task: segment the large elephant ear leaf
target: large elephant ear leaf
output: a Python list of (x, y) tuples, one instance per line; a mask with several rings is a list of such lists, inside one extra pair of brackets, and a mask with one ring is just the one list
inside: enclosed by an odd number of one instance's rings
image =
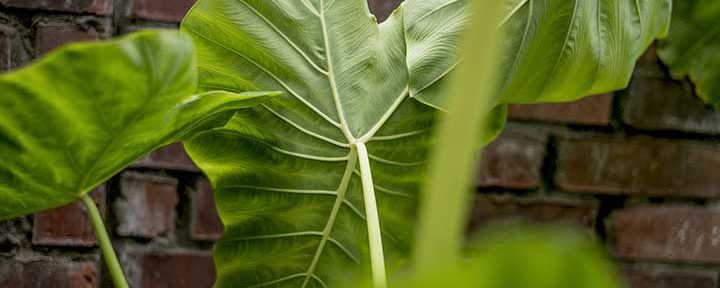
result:
[(202, 0), (197, 2), (183, 21), (182, 29), (192, 36), (198, 48), (201, 88), (235, 91), (258, 89), (284, 91), (283, 96), (255, 108), (238, 113), (225, 127), (206, 132), (185, 143), (191, 156), (213, 182), (220, 216), (226, 228), (214, 251), (219, 287), (255, 287), (274, 285), (288, 287), (346, 287), (372, 269), (379, 282), (384, 276), (383, 265), (391, 273), (408, 263), (417, 191), (421, 182), (436, 108), (409, 98), (402, 12), (396, 12), (380, 26), (370, 14), (366, 0), (229, 1), (221, 0)]
[[(505, 5), (504, 18), (500, 26), (502, 36), (500, 40), (501, 60), (496, 78), (497, 88), (493, 99), (488, 99), (486, 107), (478, 109), (478, 113), (484, 113), (483, 109), (489, 109), (478, 144), (486, 143), (495, 138), (504, 125), (506, 108), (504, 104), (544, 102), (567, 102), (586, 96), (620, 89), (626, 86), (633, 70), (635, 61), (654, 40), (665, 35), (669, 25), (671, 0), (642, 0), (634, 1), (612, 0), (587, 1), (564, 0), (503, 0)], [(466, 1), (427, 0), (423, 1), (406, 1), (403, 5), (410, 96), (433, 107), (445, 108), (446, 83), (450, 79), (449, 75), (463, 59), (458, 57), (463, 33), (468, 29), (478, 29), (467, 26), (471, 15), (466, 10)], [(468, 54), (479, 47), (466, 47)]]
[[(614, 0), (583, 1), (579, 0), (503, 0), (506, 5), (505, 17), (500, 26), (503, 33), (500, 42), (502, 59), (497, 76), (496, 104), (572, 101), (585, 96), (621, 89), (627, 86), (636, 60), (655, 39), (666, 35), (670, 20), (671, 0), (640, 0), (636, 1)], [(461, 60), (453, 57), (462, 43), (458, 33), (467, 29), (468, 15), (461, 13), (464, 1), (428, 0), (407, 2), (405, 9), (418, 17), (406, 20), (408, 60), (410, 75), (410, 89), (412, 96), (438, 106), (444, 106), (442, 88), (445, 77)], [(435, 25), (420, 25), (430, 21)], [(475, 47), (465, 47), (471, 52)]]
[(104, 43), (76, 44), (59, 49), (36, 63), (15, 72), (0, 75), (0, 220), (27, 214), (72, 202), (151, 150), (177, 140), (195, 130), (221, 120), (225, 111), (254, 104), (265, 95), (257, 92), (242, 95), (220, 92), (214, 92), (193, 96), (197, 82), (194, 47), (190, 38), (178, 32), (164, 31), (145, 31), (118, 40)]
[(616, 0), (583, 1), (575, 0), (507, 0), (509, 13), (501, 25), (504, 35), (501, 45), (502, 58), (499, 72), (498, 101), (506, 103), (562, 102), (575, 100), (585, 96), (621, 89), (628, 85), (635, 62), (656, 38), (666, 36), (670, 18), (671, 0), (640, 0), (636, 1)]
[(670, 32), (667, 38), (659, 42), (658, 53), (661, 60), (668, 66), (673, 77), (678, 79), (688, 76), (695, 85), (697, 95), (707, 102), (716, 105), (720, 104), (720, 52), (720, 6), (720, 2), (711, 0), (699, 0), (695, 1), (674, 1), (673, 6), (673, 17)]

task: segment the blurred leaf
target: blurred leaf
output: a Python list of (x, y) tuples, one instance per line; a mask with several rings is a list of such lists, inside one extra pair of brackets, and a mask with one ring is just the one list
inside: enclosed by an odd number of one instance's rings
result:
[(494, 288), (614, 288), (621, 287), (611, 262), (598, 244), (587, 236), (574, 231), (539, 227), (505, 227), (501, 229), (483, 231), (484, 236), (473, 243), (473, 247), (469, 257), (457, 266), (438, 266), (434, 272), (420, 275), (404, 282), (400, 281), (391, 287), (415, 287)]
[(693, 1), (675, 1), (673, 5), (673, 17), (668, 38), (659, 42), (658, 49), (658, 56), (668, 66), (673, 77), (679, 79), (688, 76), (695, 85), (696, 93), (707, 102), (716, 105), (720, 104), (720, 52), (720, 5), (720, 1), (710, 0), (697, 0)]
[(0, 75), (0, 219), (15, 217), (70, 203), (100, 184), (140, 157), (157, 147), (168, 144), (201, 127), (231, 117), (232, 110), (255, 104), (266, 94), (255, 92), (239, 95), (222, 92), (210, 93), (193, 96), (197, 82), (194, 51), (190, 38), (178, 32), (162, 31), (138, 32), (119, 40), (104, 43), (76, 44), (59, 49), (38, 62), (18, 71)]

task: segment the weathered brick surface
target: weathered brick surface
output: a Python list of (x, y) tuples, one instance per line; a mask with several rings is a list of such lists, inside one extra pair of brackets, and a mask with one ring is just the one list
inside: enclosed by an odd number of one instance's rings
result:
[(99, 271), (97, 266), (94, 262), (86, 261), (73, 262), (66, 259), (56, 259), (52, 260), (48, 259), (41, 260), (23, 261), (4, 259), (0, 259), (0, 287), (15, 288), (44, 288), (48, 287), (57, 288), (92, 288), (99, 287)]
[(369, 0), (368, 2), (371, 11), (376, 17), (379, 22), (386, 20), (396, 8), (403, 0)]
[(524, 105), (509, 105), (508, 115), (510, 119), (531, 120), (544, 122), (557, 123), (580, 124), (586, 125), (605, 126), (610, 125), (613, 101), (613, 94), (603, 94), (588, 97), (578, 101), (567, 103), (534, 104)]
[(88, 13), (100, 15), (106, 15), (112, 13), (113, 0), (0, 0), (0, 5), (11, 7), (31, 9), (36, 9), (67, 12), (80, 13)]
[(74, 42), (89, 41), (100, 39), (100, 35), (96, 29), (90, 26), (65, 23), (63, 22), (51, 22), (49, 23), (42, 23), (37, 25), (35, 46), (36, 54), (39, 57), (56, 48), (62, 45)]
[(720, 197), (720, 178), (716, 172), (720, 161), (720, 147), (691, 142), (645, 139), (592, 138), (564, 140), (559, 143), (556, 182), (562, 189), (570, 191), (610, 193), (617, 194), (701, 197)]
[(113, 204), (118, 223), (117, 233), (122, 236), (149, 238), (161, 236), (166, 237), (172, 237), (175, 231), (176, 211), (176, 206), (179, 201), (177, 191), (177, 180), (166, 177), (145, 175), (136, 173), (124, 173), (121, 178), (121, 197)]
[[(80, 201), (77, 202), (35, 214), (34, 219), (32, 242), (35, 245), (62, 246), (92, 246), (96, 244), (96, 238), (85, 205)], [(95, 189), (91, 194), (92, 198), (96, 201), (100, 212), (104, 214), (106, 210), (106, 193), (105, 184)]]
[(716, 110), (704, 104), (701, 99), (694, 95), (692, 85), (686, 81), (677, 81), (660, 78), (639, 76), (633, 80), (623, 103), (623, 121), (636, 129), (653, 130), (670, 130), (701, 133), (720, 134), (720, 110)]
[(623, 268), (621, 271), (627, 288), (716, 288), (718, 284), (718, 275), (716, 271), (696, 269), (686, 269), (650, 267), (633, 267), (631, 268)]
[(224, 227), (219, 217), (215, 204), (213, 191), (209, 181), (200, 177), (191, 191), (192, 203), (191, 235), (193, 239), (202, 240), (217, 240), (222, 234), (224, 230)]
[(149, 20), (175, 22), (180, 22), (189, 9), (196, 0), (130, 0), (131, 7), (129, 16)]
[(185, 171), (193, 171), (191, 172), (199, 171), (199, 169), (192, 161), (186, 152), (182, 144), (180, 143), (174, 143), (154, 151), (133, 165), (133, 167), (163, 169)]
[(507, 188), (526, 189), (538, 186), (541, 180), (541, 167), (545, 152), (546, 139), (541, 135), (536, 135), (535, 131), (530, 131), (508, 127), (508, 129), (497, 139), (483, 150), (481, 159), (478, 170), (477, 183), (480, 186), (498, 186)]
[(215, 278), (215, 269), (210, 252), (188, 251), (171, 251), (169, 252), (152, 252), (145, 254), (140, 257), (140, 266), (142, 271), (139, 288), (211, 288)]
[(29, 60), (29, 50), (26, 44), (26, 40), (21, 36), (25, 35), (20, 31), (18, 27), (10, 22), (4, 23), (0, 17), (0, 73), (4, 72), (11, 69), (22, 66), (25, 62)]
[(0, 24), (0, 72), (8, 70), (12, 67), (12, 39), (11, 37), (14, 31), (15, 30), (11, 28)]
[(28, 241), (27, 236), (31, 232), (32, 228), (32, 224), (28, 217), (23, 217), (9, 220), (7, 220), (0, 222), (0, 251), (5, 250), (10, 250), (14, 247), (25, 244)]
[(592, 201), (583, 201), (575, 199), (552, 197), (519, 197), (507, 195), (478, 195), (475, 199), (470, 224), (470, 230), (476, 230), (481, 228), (486, 224), (495, 221), (516, 221), (564, 224), (579, 227), (592, 228), (595, 224), (598, 208), (597, 203)]
[(615, 237), (615, 254), (622, 258), (637, 259), (651, 259), (671, 261), (699, 261), (720, 263), (720, 210), (708, 208), (672, 205), (674, 206), (641, 206), (625, 209), (612, 215), (612, 227)]

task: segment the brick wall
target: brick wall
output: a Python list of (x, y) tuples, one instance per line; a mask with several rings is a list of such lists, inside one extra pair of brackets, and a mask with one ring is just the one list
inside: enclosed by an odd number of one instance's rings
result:
[[(690, 82), (670, 80), (651, 49), (640, 61), (629, 89), (609, 94), (593, 96), (571, 104), (549, 104), (510, 107), (511, 120), (502, 136), (485, 150), (477, 177), (477, 190), (470, 230), (477, 231), (492, 221), (528, 221), (578, 226), (604, 242), (631, 288), (717, 288), (720, 269), (720, 210), (716, 200), (720, 194), (720, 178), (713, 168), (720, 166), (720, 111), (711, 110), (694, 97)], [(94, 191), (92, 195), (101, 208), (133, 287), (210, 287), (214, 272), (209, 250), (223, 230), (214, 208), (212, 191), (207, 181), (189, 159), (180, 145), (175, 144), (154, 152)], [(0, 70), (14, 69), (66, 42), (104, 39), (147, 27), (176, 27), (192, 0), (0, 0)], [(0, 287), (112, 287), (104, 269), (94, 235), (81, 204), (77, 203), (30, 216), (0, 223)], [(380, 20), (384, 19), (399, 0), (369, 0)]]

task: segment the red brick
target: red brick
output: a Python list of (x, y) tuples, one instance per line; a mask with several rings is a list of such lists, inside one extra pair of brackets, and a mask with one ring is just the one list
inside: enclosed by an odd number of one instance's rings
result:
[(591, 228), (594, 227), (597, 216), (598, 204), (592, 201), (584, 201), (580, 200), (555, 197), (533, 197), (527, 198), (508, 195), (478, 195), (475, 200), (470, 223), (470, 229), (475, 231), (491, 221), (516, 220), (527, 221), (541, 223), (570, 224), (569, 225)]
[(101, 37), (95, 28), (72, 24), (70, 23), (59, 22), (57, 23), (42, 23), (37, 26), (36, 35), (36, 42), (35, 44), (36, 56), (41, 56), (62, 45), (74, 42), (89, 41), (97, 40)]
[[(85, 205), (80, 201), (77, 202), (35, 214), (34, 219), (32, 243), (36, 245), (61, 246), (92, 246), (96, 244), (96, 238)], [(104, 215), (106, 208), (106, 192), (105, 185), (102, 185), (94, 190), (91, 195), (98, 205), (100, 212)]]
[(191, 238), (198, 240), (209, 240), (213, 241), (218, 239), (222, 234), (224, 230), (224, 227), (218, 215), (217, 209), (215, 205), (213, 190), (209, 182), (204, 178), (200, 178), (196, 183), (194, 188), (192, 190), (192, 209), (191, 232)]
[(136, 173), (126, 172), (121, 176), (121, 197), (115, 201), (115, 212), (118, 222), (117, 233), (122, 236), (130, 236), (148, 238), (161, 236), (174, 237), (176, 216), (176, 206), (179, 200), (177, 193), (177, 180), (172, 178), (146, 175)]
[(628, 288), (717, 288), (718, 276), (715, 271), (703, 270), (697, 270), (670, 268), (639, 267), (623, 268), (622, 272), (625, 283)]
[(112, 13), (113, 4), (112, 0), (0, 0), (0, 5), (11, 7), (33, 9), (78, 13), (90, 13), (98, 15), (107, 15)]
[(379, 23), (386, 20), (391, 14), (400, 4), (404, 0), (367, 0), (371, 11), (376, 17)]
[(692, 85), (687, 81), (677, 81), (659, 78), (638, 76), (633, 79), (623, 102), (623, 121), (628, 125), (637, 129), (646, 130), (670, 130), (700, 133), (720, 134), (720, 111), (708, 106), (694, 94)]
[(507, 188), (526, 189), (537, 187), (541, 181), (541, 168), (545, 152), (546, 140), (544, 136), (537, 135), (536, 131), (525, 131), (521, 129), (515, 129), (509, 126), (504, 133), (497, 139), (483, 150), (477, 177), (477, 185), (482, 186), (499, 186)]
[(215, 280), (215, 269), (210, 252), (198, 252), (180, 251), (178, 252), (157, 252), (145, 254), (140, 258), (142, 271), (141, 284), (141, 288), (211, 288)]
[(0, 260), (0, 287), (27, 288), (43, 288), (47, 287), (60, 288), (92, 288), (99, 287), (99, 276), (98, 269), (95, 263), (89, 261), (79, 262), (73, 262), (63, 259), (57, 259), (53, 260), (48, 259), (36, 261), (24, 262), (14, 260)]
[(161, 169), (185, 171), (198, 172), (201, 170), (194, 164), (186, 152), (182, 144), (180, 143), (174, 143), (154, 151), (136, 163), (131, 167)]
[(130, 16), (143, 19), (159, 21), (180, 22), (191, 6), (194, 4), (195, 0), (132, 0), (131, 3)]
[(562, 140), (558, 146), (558, 154), (556, 181), (561, 188), (568, 191), (620, 194), (670, 196), (703, 197), (720, 197), (720, 179), (715, 172), (720, 165), (720, 148), (713, 146), (692, 142), (654, 140), (650, 139), (593, 138), (586, 139)]
[(671, 261), (683, 261), (720, 262), (720, 210), (689, 206), (640, 206), (617, 211), (611, 216), (615, 239), (615, 254), (621, 258), (640, 259), (649, 259)]
[(531, 120), (543, 122), (589, 125), (600, 126), (606, 126), (610, 124), (612, 110), (613, 98), (613, 94), (602, 94), (584, 98), (584, 99), (569, 103), (528, 104), (522, 105), (510, 105), (508, 115), (511, 119)]

